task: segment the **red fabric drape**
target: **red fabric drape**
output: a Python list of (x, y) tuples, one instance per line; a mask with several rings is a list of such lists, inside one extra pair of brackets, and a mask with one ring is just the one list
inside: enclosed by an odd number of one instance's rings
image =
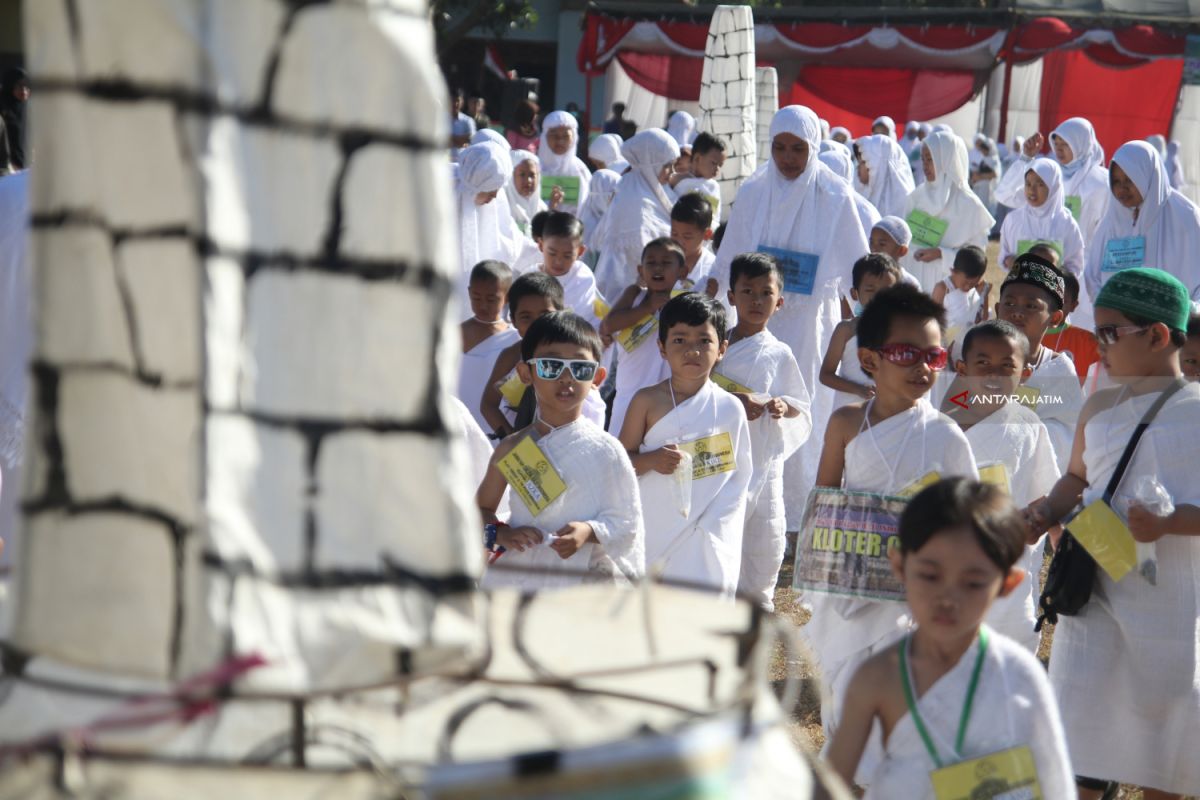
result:
[(879, 115), (889, 115), (900, 125), (911, 119), (929, 119), (949, 113), (964, 104), (975, 92), (976, 80), (974, 73), (927, 70), (881, 69), (843, 67), (809, 66), (801, 70), (786, 102), (807, 105), (833, 126), (842, 125), (858, 136), (869, 134), (871, 121)]
[(656, 24), (660, 31), (669, 39), (676, 44), (684, 48), (703, 52), (706, 46), (709, 28), (709, 24), (699, 23), (669, 22), (661, 21)]
[(871, 30), (871, 26), (846, 26), (829, 23), (801, 23), (799, 24), (776, 24), (776, 29), (779, 34), (801, 46), (817, 48), (826, 48), (841, 45), (866, 35)]
[(632, 29), (635, 23), (633, 19), (619, 19), (596, 14), (587, 14), (586, 25), (577, 54), (577, 67), (583, 74), (594, 77), (602, 75), (607, 67), (606, 57)]
[(617, 60), (635, 84), (649, 91), (676, 100), (699, 101), (703, 67), (703, 59), (693, 57), (645, 54), (629, 51), (618, 52)]
[(1051, 52), (1044, 56), (1039, 119), (1039, 128), (1043, 131), (1051, 131), (1062, 121), (1073, 116), (1086, 116), (1092, 123), (1108, 157), (1123, 143), (1156, 133), (1165, 134), (1169, 132), (1182, 77), (1182, 59), (1165, 59), (1126, 69), (1117, 69), (1098, 64), (1081, 50)]

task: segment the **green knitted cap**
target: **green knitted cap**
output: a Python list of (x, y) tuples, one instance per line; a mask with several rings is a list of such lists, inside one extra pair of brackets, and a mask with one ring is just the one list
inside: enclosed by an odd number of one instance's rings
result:
[(1128, 315), (1163, 323), (1171, 329), (1186, 332), (1191, 306), (1188, 290), (1177, 278), (1160, 269), (1143, 267), (1122, 270), (1113, 275), (1102, 288), (1094, 306), (1110, 308)]

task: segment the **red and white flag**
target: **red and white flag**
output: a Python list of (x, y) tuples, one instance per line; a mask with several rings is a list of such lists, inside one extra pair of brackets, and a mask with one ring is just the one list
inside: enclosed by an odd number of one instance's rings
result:
[(516, 77), (515, 70), (511, 73), (507, 70), (496, 46), (494, 45), (488, 45), (485, 51), (484, 67), (493, 73), (502, 80), (505, 80)]

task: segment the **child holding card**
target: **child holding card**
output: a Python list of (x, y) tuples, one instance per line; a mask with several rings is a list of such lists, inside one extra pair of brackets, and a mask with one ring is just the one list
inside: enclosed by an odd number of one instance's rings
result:
[(782, 279), (775, 261), (767, 254), (749, 253), (733, 258), (730, 271), (732, 286), (727, 295), (738, 316), (725, 354), (711, 378), (743, 403), (749, 423), (751, 450), (755, 460), (753, 477), (749, 492), (738, 592), (770, 611), (774, 609), (773, 597), (785, 547), (785, 514), (783, 496), (783, 463), (808, 437), (812, 428), (810, 397), (790, 349), (766, 329), (769, 319), (783, 304)]
[(688, 292), (671, 299), (662, 309), (657, 339), (660, 356), (670, 367), (669, 379), (638, 391), (630, 404), (620, 436), (638, 474), (646, 542), (646, 563), (651, 573), (671, 579), (706, 585), (732, 598), (739, 579), (747, 494), (753, 472), (748, 422), (741, 402), (710, 380), (711, 372), (726, 351), (724, 307), (704, 294)]
[[(955, 366), (965, 388), (947, 413), (965, 432), (982, 480), (1004, 488), (1021, 508), (1044, 496), (1060, 475), (1047, 430), (1035, 412), (1012, 400), (1020, 382), (1030, 375), (1028, 338), (1011, 323), (992, 319), (968, 330), (962, 341), (962, 355)], [(1041, 638), (1035, 633), (1037, 598), (1042, 549), (1029, 544), (1020, 564), (1028, 573), (1017, 589), (998, 600), (986, 618), (998, 631), (1036, 652)]]
[(559, 110), (550, 113), (544, 119), (537, 153), (541, 167), (541, 200), (549, 201), (555, 188), (559, 188), (562, 193), (562, 202), (557, 206), (558, 210), (577, 215), (580, 208), (586, 201), (591, 175), (591, 171), (576, 154), (578, 138), (578, 122), (569, 112)]
[[(1082, 277), (1084, 261), (1084, 242), (1075, 218), (1065, 204), (1062, 172), (1057, 162), (1049, 158), (1037, 158), (1024, 169), (1024, 204), (1010, 212), (1005, 218), (1001, 228), (1000, 259), (1005, 270), (1011, 270), (1017, 256), (1029, 251), (1031, 247), (1039, 242), (1049, 243), (1060, 255), (1059, 264), (1063, 270)], [(1090, 307), (1085, 310), (1090, 318)]]
[[(502, 546), (505, 551), (483, 576), (482, 588), (511, 586), (531, 590), (570, 586), (586, 581), (622, 583), (638, 580), (645, 572), (644, 540), (637, 483), (632, 466), (620, 443), (582, 415), (585, 399), (603, 380), (606, 372), (600, 365), (601, 343), (593, 327), (572, 312), (552, 312), (531, 323), (521, 344), (521, 362), (516, 366), (523, 382), (531, 386), (538, 400), (535, 422), (498, 445), (476, 496), (485, 525), (485, 546), (495, 553)], [(505, 524), (497, 519), (496, 510), (507, 489), (510, 493), (511, 518)]]
[[(1133, 541), (1153, 543), (1157, 564), (1154, 586), (1138, 570), (1122, 576), (1117, 564), (1100, 554), (1091, 597), (1076, 616), (1058, 617), (1049, 674), (1060, 704), (1077, 775), (1082, 799), (1100, 798), (1109, 781), (1139, 785), (1152, 800), (1200, 794), (1200, 759), (1196, 759), (1196, 743), (1200, 741), (1200, 669), (1196, 645), (1196, 622), (1200, 615), (1196, 565), (1200, 563), (1200, 485), (1191, 461), (1200, 449), (1200, 385), (1183, 382), (1179, 360), (1191, 305), (1186, 287), (1174, 277), (1158, 269), (1128, 269), (1114, 274), (1100, 292), (1094, 305), (1102, 359), (1118, 386), (1092, 395), (1081, 412), (1069, 468), (1046, 498), (1026, 509), (1031, 537), (1061, 520), (1076, 541), (1107, 545), (1110, 553), (1134, 553)], [(1149, 509), (1145, 486), (1152, 477), (1172, 500), (1175, 510)], [(1111, 497), (1107, 489), (1137, 428), (1148, 422)], [(1067, 516), (1081, 503), (1085, 509), (1072, 519)]]
[[(959, 474), (977, 479), (976, 465), (965, 436), (954, 422), (931, 406), (927, 398), (937, 373), (946, 367), (946, 351), (941, 345), (944, 314), (942, 307), (916, 288), (902, 284), (880, 291), (862, 312), (857, 326), (859, 360), (875, 380), (876, 392), (872, 399), (838, 409), (829, 419), (817, 477), (817, 486), (887, 495), (909, 496), (942, 477)], [(812, 606), (812, 619), (801, 631), (810, 642), (822, 670), (825, 689), (821, 718), (828, 731), (836, 731), (846, 684), (858, 663), (895, 639), (905, 615), (901, 603), (806, 592), (804, 601)]]
[(865, 797), (874, 800), (932, 800), (936, 798), (1019, 797), (1071, 800), (1076, 797), (1061, 719), (1042, 666), (1032, 654), (982, 624), (996, 600), (1014, 592), (1022, 579), (1023, 532), (1020, 515), (1000, 488), (959, 477), (940, 480), (914, 497), (899, 520), (899, 549), (888, 551), (895, 574), (902, 580), (915, 629), (863, 663), (849, 683), (842, 721), (828, 749), (829, 760), (847, 782), (853, 782), (869, 740), (880, 730), (885, 750)]

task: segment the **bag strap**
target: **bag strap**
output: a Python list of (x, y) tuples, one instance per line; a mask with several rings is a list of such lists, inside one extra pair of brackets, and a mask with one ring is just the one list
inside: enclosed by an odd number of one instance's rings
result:
[(1142, 435), (1168, 400), (1180, 389), (1186, 385), (1186, 381), (1177, 378), (1176, 381), (1162, 391), (1156, 400), (1148, 409), (1129, 440), (1103, 495), (1104, 503), (1111, 505), (1111, 501), (1122, 479)]

